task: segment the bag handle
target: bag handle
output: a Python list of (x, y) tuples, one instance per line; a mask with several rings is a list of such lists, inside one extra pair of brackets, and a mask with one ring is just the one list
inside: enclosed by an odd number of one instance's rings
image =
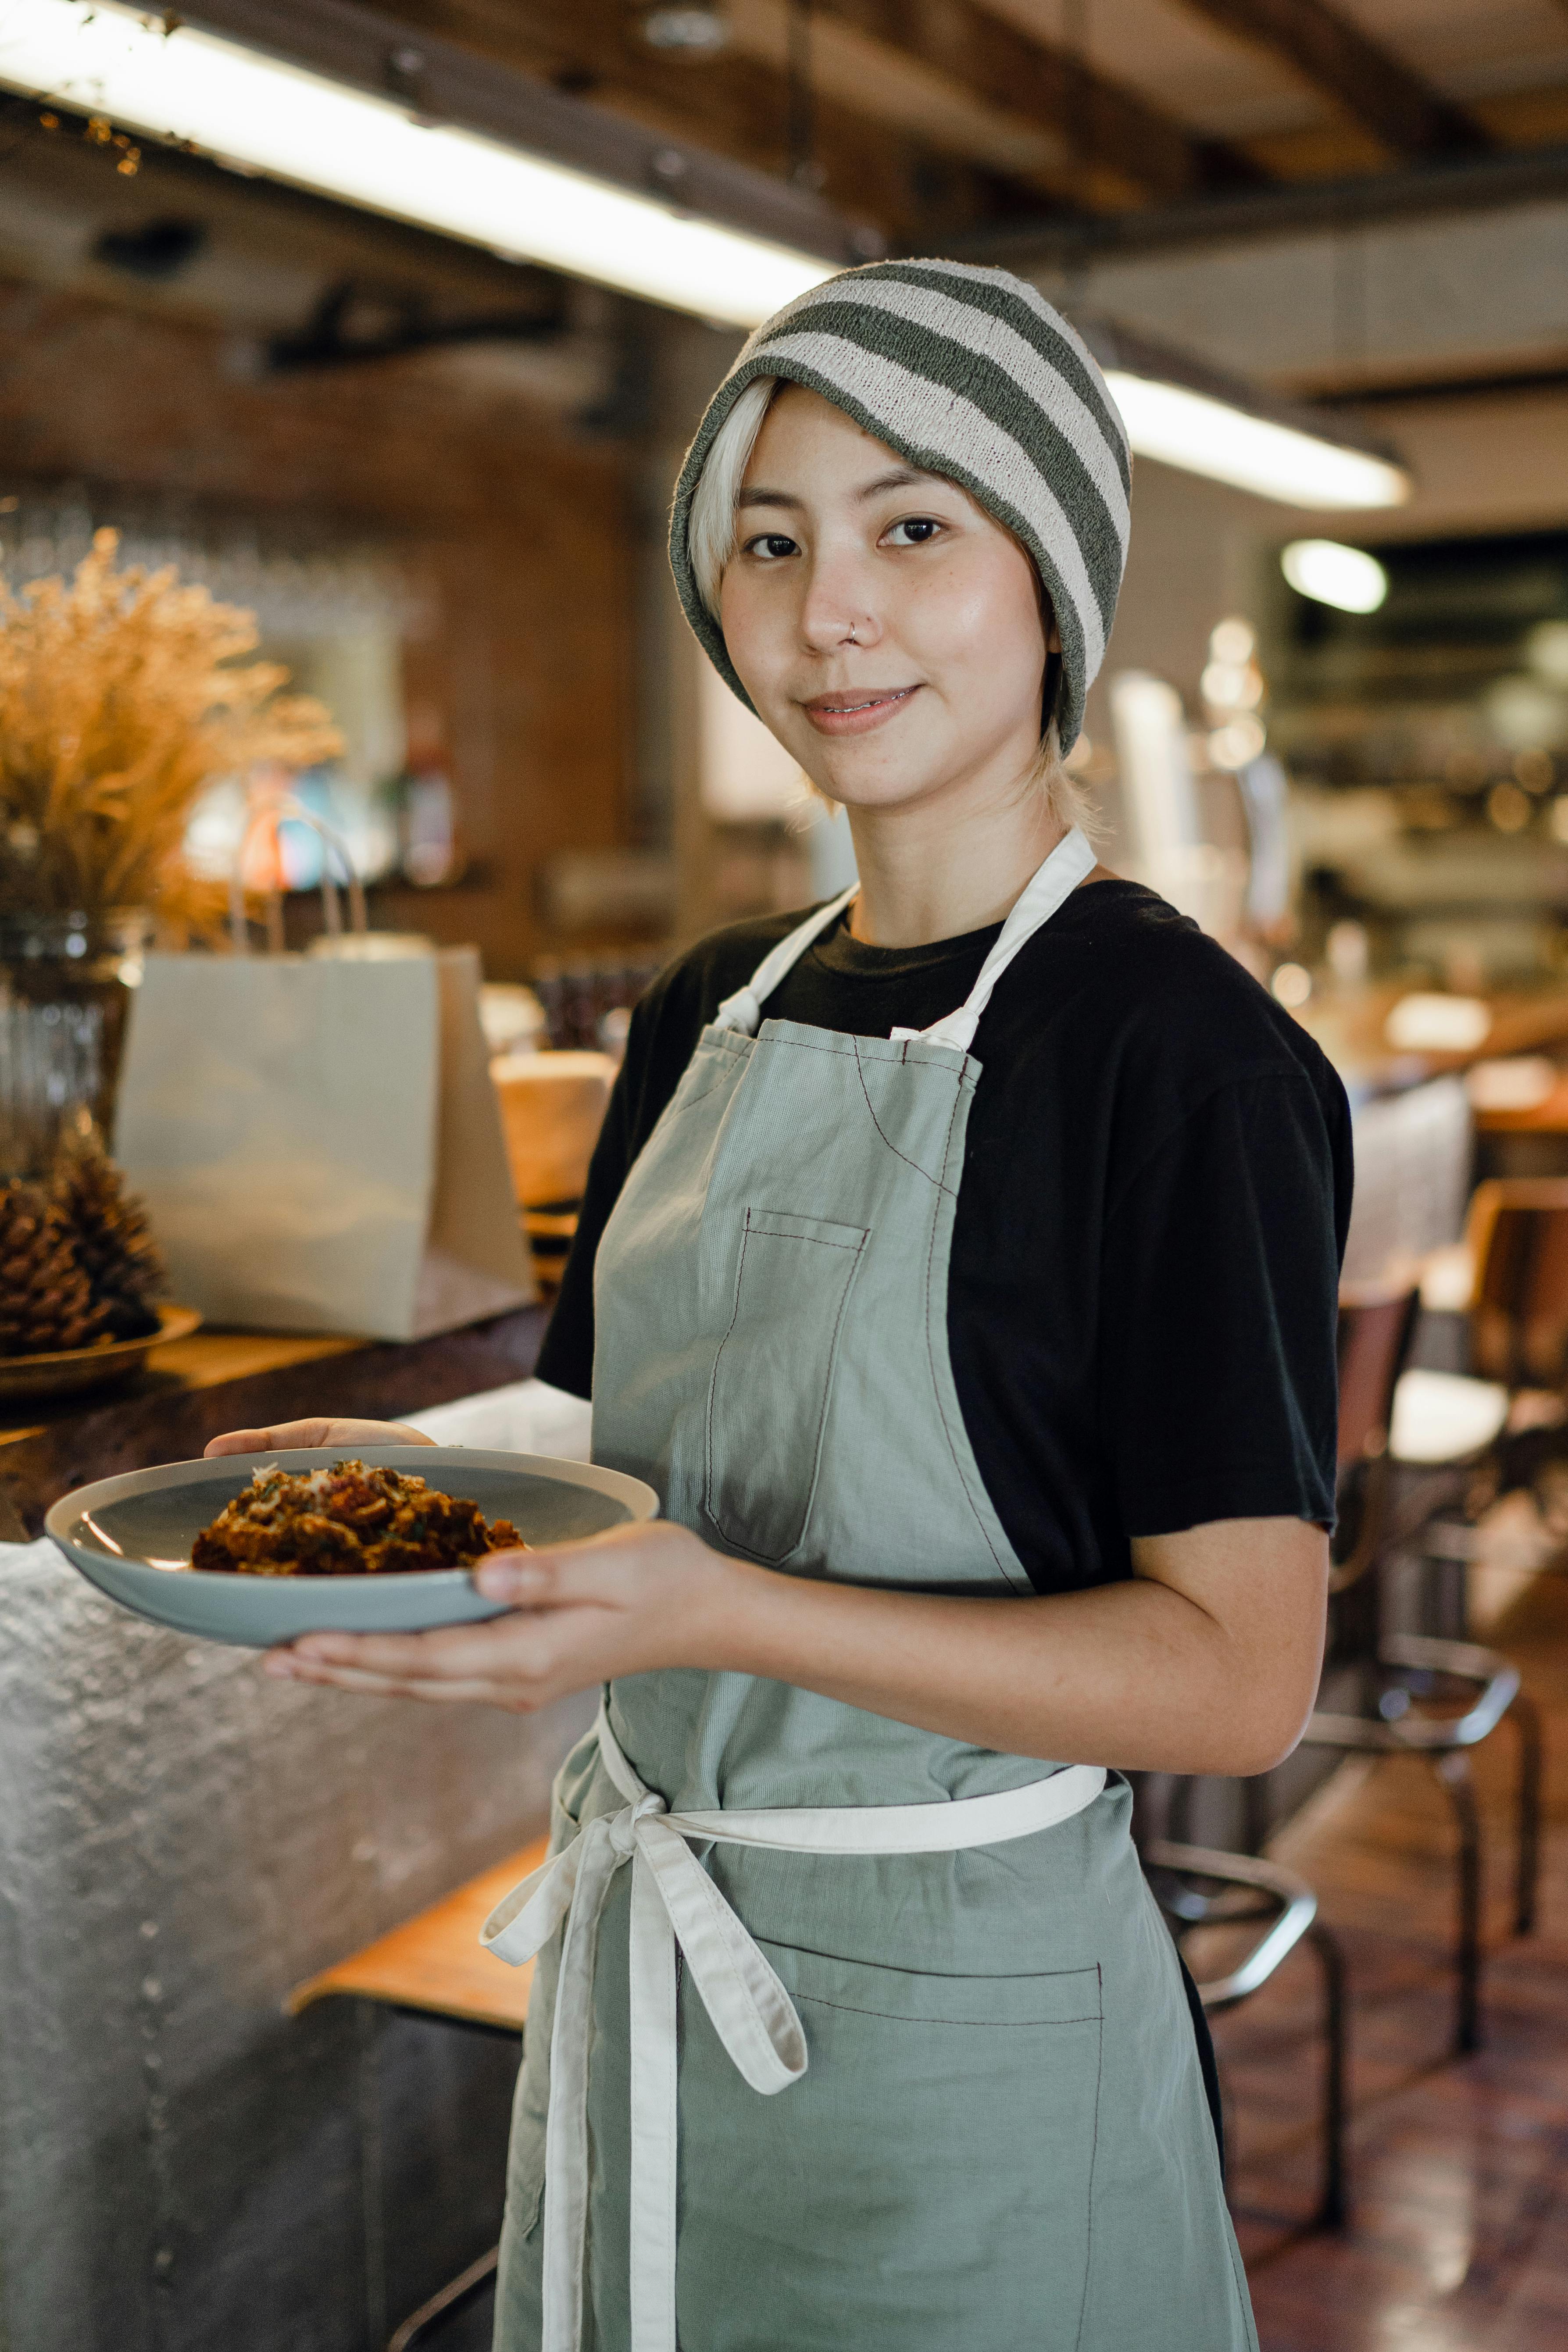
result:
[[(341, 836), (298, 800), (287, 798), (269, 802), (251, 811), (237, 847), (229, 877), (229, 929), (235, 952), (248, 955), (250, 950), (242, 877), (245, 856), (258, 825), (269, 822), (275, 828), (286, 820), (302, 824), (320, 836), (324, 848), (321, 886), (327, 935), (335, 938), (342, 934), (342, 918), (338, 888), (331, 875), (331, 853), (335, 852), (342, 867), (349, 901), (351, 931), (363, 936), (369, 929), (364, 895), (350, 851)], [(282, 909), (280, 893), (273, 888), (267, 896), (268, 950), (273, 953), (283, 953)]]

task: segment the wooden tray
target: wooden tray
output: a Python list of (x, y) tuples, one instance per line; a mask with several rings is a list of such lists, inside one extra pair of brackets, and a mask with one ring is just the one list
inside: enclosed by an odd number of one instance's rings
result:
[(165, 1342), (188, 1337), (201, 1324), (201, 1316), (194, 1310), (177, 1306), (159, 1308), (160, 1329), (155, 1333), (133, 1339), (110, 1342), (85, 1349), (16, 1357), (0, 1357), (0, 1401), (40, 1398), (87, 1390), (123, 1380), (142, 1368), (152, 1349)]

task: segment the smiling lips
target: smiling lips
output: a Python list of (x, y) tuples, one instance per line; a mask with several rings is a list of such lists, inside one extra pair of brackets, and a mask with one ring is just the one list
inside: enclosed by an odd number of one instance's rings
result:
[(835, 737), (863, 733), (875, 729), (909, 702), (919, 687), (911, 686), (898, 689), (847, 691), (824, 695), (802, 705), (805, 714), (820, 734)]

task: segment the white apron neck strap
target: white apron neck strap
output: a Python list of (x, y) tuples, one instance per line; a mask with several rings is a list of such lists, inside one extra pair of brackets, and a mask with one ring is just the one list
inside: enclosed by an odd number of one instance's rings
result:
[(895, 1027), (889, 1034), (894, 1040), (922, 1040), (968, 1053), (980, 1020), (1003, 973), (1033, 936), (1043, 928), (1097, 863), (1097, 854), (1079, 829), (1073, 826), (1037, 870), (1011, 910), (963, 1005), (923, 1031)]
[(827, 929), (857, 895), (859, 887), (858, 880), (824, 908), (816, 909), (766, 955), (746, 985), (721, 1003), (714, 1017), (713, 1026), (755, 1036), (761, 1020), (763, 1004), (821, 933)]

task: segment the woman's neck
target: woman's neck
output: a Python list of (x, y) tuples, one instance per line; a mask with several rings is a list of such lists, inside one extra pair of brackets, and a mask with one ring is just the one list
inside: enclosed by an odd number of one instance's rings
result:
[(955, 809), (938, 801), (892, 808), (852, 808), (848, 814), (861, 887), (847, 916), (850, 935), (865, 944), (903, 949), (963, 935), (1005, 919), (1027, 881), (1068, 831), (1037, 783), (1011, 787), (991, 805)]

